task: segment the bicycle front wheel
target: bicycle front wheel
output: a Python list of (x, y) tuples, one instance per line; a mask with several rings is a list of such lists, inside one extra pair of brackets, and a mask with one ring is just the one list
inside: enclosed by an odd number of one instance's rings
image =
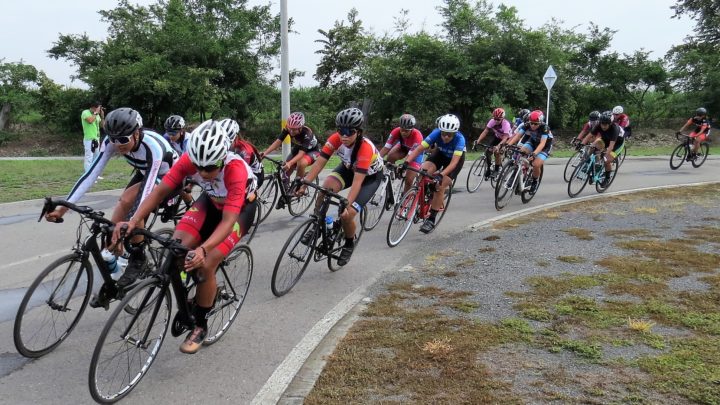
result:
[(582, 192), (585, 187), (589, 181), (589, 177), (595, 175), (591, 173), (591, 164), (590, 159), (585, 159), (581, 164), (576, 167), (571, 176), (570, 182), (568, 184), (568, 194), (570, 198), (573, 198)]
[[(617, 158), (611, 163), (611, 175), (610, 179), (606, 185), (602, 181), (596, 182), (595, 186), (597, 193), (602, 193), (608, 189), (613, 182), (617, 174), (619, 167)], [(604, 172), (603, 175), (604, 177)]]
[(703, 165), (709, 153), (709, 148), (708, 143), (702, 142), (695, 157), (691, 162), (693, 167), (698, 168)]
[[(296, 217), (304, 214), (314, 202), (317, 191), (317, 189), (310, 187), (306, 187), (305, 191), (302, 195), (298, 196), (292, 195), (286, 195), (286, 198), (289, 199), (288, 209), (291, 215)], [(316, 185), (320, 185), (317, 176), (314, 181)]]
[(251, 249), (246, 245), (237, 245), (232, 250), (223, 264), (218, 269), (216, 273), (217, 291), (213, 309), (207, 314), (208, 328), (208, 333), (203, 345), (210, 345), (218, 341), (229, 328), (237, 316), (243, 304), (250, 286), (253, 270), (253, 257)]
[(13, 334), (15, 346), (19, 353), (26, 357), (33, 358), (38, 358), (52, 351), (68, 337), (78, 322), (87, 306), (92, 291), (93, 275), (89, 262), (76, 253), (72, 253), (58, 259), (49, 265), (34, 281), (25, 294), (18, 309), (15, 320)]
[(684, 162), (686, 158), (688, 153), (688, 149), (685, 144), (679, 144), (673, 151), (670, 157), (670, 169), (674, 170), (678, 169)]
[[(345, 242), (345, 233), (342, 226), (331, 243), (327, 255), (327, 264), (329, 269), (334, 272), (340, 270), (343, 266), (339, 265), (337, 262), (340, 252)], [(365, 224), (367, 220), (367, 212), (364, 208), (355, 218), (355, 227), (356, 231), (355, 240), (355, 249), (357, 249), (359, 242), (365, 228), (367, 228), (362, 224)]]
[(274, 267), (271, 282), (271, 289), (274, 295), (278, 297), (282, 296), (289, 292), (299, 280), (306, 269), (313, 255), (317, 233), (304, 244), (302, 240), (305, 233), (311, 229), (316, 230), (317, 220), (313, 218), (309, 218), (295, 229), (288, 238), (277, 259)]
[(515, 193), (515, 189), (517, 186), (519, 166), (518, 166), (511, 161), (506, 163), (503, 167), (500, 178), (495, 190), (495, 206), (498, 211), (503, 209), (509, 202)]
[[(540, 171), (541, 171), (540, 175), (538, 179), (538, 185), (535, 193), (530, 193), (530, 190), (524, 190), (521, 194), (521, 201), (525, 204), (532, 200), (534, 196), (539, 190), (540, 185), (542, 182), (544, 171), (544, 165), (542, 165)], [(532, 177), (532, 168), (528, 168), (529, 172), (528, 177)]]
[(578, 165), (582, 162), (583, 158), (583, 151), (576, 151), (569, 159), (565, 166), (564, 173), (564, 179), (566, 183), (570, 182), (572, 173)]
[[(169, 288), (164, 288), (158, 279), (150, 278), (144, 280), (129, 292), (115, 309), (102, 330), (92, 356), (89, 374), (89, 382), (90, 392), (94, 400), (100, 403), (114, 403), (128, 395), (137, 385), (145, 375), (156, 358), (167, 332), (171, 319), (172, 305)], [(124, 310), (128, 306), (138, 309), (131, 311)]]
[(384, 212), (388, 197), (387, 190), (390, 179), (388, 175), (384, 175), (384, 179), (370, 200), (366, 204), (363, 210), (366, 212), (367, 218), (363, 227), (364, 230), (369, 231), (378, 225)]
[(260, 217), (259, 222), (263, 222), (269, 215), (271, 211), (275, 206), (279, 193), (278, 188), (278, 184), (273, 175), (266, 175), (264, 181), (257, 194), (258, 198), (259, 206), (262, 206), (261, 213), (262, 211), (262, 216)]
[(478, 189), (484, 180), (487, 170), (489, 170), (489, 166), (486, 155), (482, 154), (478, 158), (474, 160), (468, 173), (466, 184), (467, 189), (469, 193), (473, 193), (478, 190)]
[(388, 226), (386, 241), (389, 247), (396, 247), (406, 235), (413, 223), (418, 207), (419, 198), (418, 189), (413, 187), (401, 198), (400, 202), (396, 205)]

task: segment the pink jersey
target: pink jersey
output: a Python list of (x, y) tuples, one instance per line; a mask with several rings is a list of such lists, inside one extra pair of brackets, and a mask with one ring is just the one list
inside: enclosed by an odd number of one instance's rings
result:
[(509, 122), (505, 119), (498, 121), (492, 119), (487, 122), (486, 127), (487, 129), (492, 130), (495, 136), (500, 139), (504, 139), (510, 136), (511, 130), (511, 126)]

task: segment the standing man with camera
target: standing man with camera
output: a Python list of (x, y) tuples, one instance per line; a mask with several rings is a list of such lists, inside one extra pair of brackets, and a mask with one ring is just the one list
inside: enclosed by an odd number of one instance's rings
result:
[(81, 119), (84, 136), (83, 140), (84, 150), (84, 171), (87, 172), (91, 165), (96, 155), (99, 145), (100, 128), (104, 119), (104, 109), (99, 101), (91, 104), (89, 109), (84, 110), (81, 114)]

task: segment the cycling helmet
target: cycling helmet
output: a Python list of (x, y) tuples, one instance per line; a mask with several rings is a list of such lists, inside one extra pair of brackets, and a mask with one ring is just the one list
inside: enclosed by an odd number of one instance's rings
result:
[(183, 117), (179, 115), (171, 115), (165, 120), (164, 127), (166, 131), (170, 131), (174, 130), (176, 131), (185, 128), (185, 121)]
[(240, 126), (234, 119), (227, 118), (219, 121), (219, 125), (223, 128), (230, 144), (234, 143), (236, 137), (240, 130)]
[(454, 133), (458, 131), (460, 127), (460, 123), (459, 118), (455, 115), (451, 114), (447, 114), (440, 117), (438, 121), (438, 127), (441, 131)]
[(502, 120), (505, 116), (505, 110), (501, 108), (496, 108), (495, 110), (494, 108), (492, 115), (494, 120)]
[(606, 111), (602, 113), (599, 118), (599, 122), (602, 124), (609, 124), (612, 122), (613, 118), (612, 116), (612, 112), (608, 111)]
[(108, 113), (104, 121), (104, 126), (106, 134), (111, 138), (129, 136), (133, 134), (137, 129), (142, 127), (143, 123), (141, 116), (138, 112), (130, 108), (125, 107), (123, 108), (119, 108)]
[(524, 110), (525, 112), (521, 117), (523, 123), (529, 122), (529, 117), (531, 112), (528, 110)]
[(200, 166), (218, 165), (224, 160), (227, 155), (229, 146), (226, 133), (220, 122), (213, 120), (207, 120), (199, 125), (191, 134), (187, 149), (188, 156), (193, 164)]
[(615, 106), (612, 110), (612, 114), (622, 114), (624, 111), (622, 106)]
[(400, 116), (399, 124), (402, 130), (403, 129), (408, 130), (414, 128), (416, 123), (416, 120), (414, 116), (410, 114), (404, 114)]
[(289, 129), (295, 129), (303, 127), (305, 124), (305, 118), (303, 113), (301, 112), (295, 112), (291, 114), (290, 114), (288, 118), (286, 123), (286, 127)]
[(543, 112), (539, 110), (535, 110), (529, 114), (528, 119), (531, 122), (536, 122), (543, 123), (545, 119), (544, 114)]
[(347, 127), (351, 128), (358, 129), (362, 126), (364, 115), (360, 109), (356, 108), (349, 108), (341, 111), (337, 114), (335, 123), (337, 127)]
[(699, 107), (701, 108), (696, 109), (695, 113), (697, 117), (698, 116), (703, 116), (707, 115), (707, 109), (703, 107)]
[(597, 121), (600, 117), (600, 112), (598, 111), (592, 111), (589, 115), (589, 121)]

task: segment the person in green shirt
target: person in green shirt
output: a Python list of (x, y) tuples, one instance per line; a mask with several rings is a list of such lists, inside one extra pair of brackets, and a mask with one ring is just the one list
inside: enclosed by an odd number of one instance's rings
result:
[(81, 119), (84, 136), (83, 140), (84, 150), (84, 170), (87, 172), (91, 165), (96, 155), (95, 153), (97, 150), (99, 145), (100, 127), (104, 118), (104, 109), (99, 101), (91, 104), (89, 109), (84, 110), (81, 114)]

